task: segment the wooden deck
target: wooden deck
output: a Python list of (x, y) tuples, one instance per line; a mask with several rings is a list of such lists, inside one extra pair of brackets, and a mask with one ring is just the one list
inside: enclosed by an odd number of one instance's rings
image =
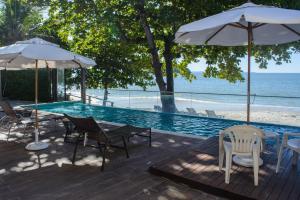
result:
[(22, 134), (18, 132), (13, 133), (10, 141), (6, 142), (5, 132), (0, 132), (0, 200), (23, 199), (28, 199), (32, 200), (39, 199), (69, 199), (78, 200), (101, 199), (108, 200), (129, 199), (133, 200), (150, 199), (181, 199), (212, 199), (216, 200), (220, 198), (178, 183), (173, 182), (167, 179), (150, 174), (147, 170), (152, 164), (185, 152), (190, 149), (194, 149), (201, 146), (206, 141), (189, 138), (156, 133), (153, 133), (153, 147), (149, 148), (145, 140), (137, 137), (132, 139), (129, 145), (129, 150), (130, 158), (126, 159), (123, 151), (109, 152), (109, 159), (104, 172), (100, 172), (101, 158), (98, 154), (98, 151), (90, 148), (79, 148), (76, 166), (72, 166), (70, 160), (75, 145), (63, 142), (63, 136), (64, 130), (59, 124), (56, 128), (53, 124), (46, 125), (42, 130), (41, 139), (50, 143), (50, 148), (46, 150), (38, 152), (29, 152), (24, 149), (27, 142), (32, 141), (31, 137), (22, 138)]
[(191, 187), (203, 190), (203, 191), (233, 199), (248, 199), (271, 200), (279, 199), (294, 200), (300, 199), (300, 164), (298, 161), (298, 169), (291, 165), (291, 152), (285, 152), (280, 172), (276, 175), (275, 170), (277, 159), (274, 148), (268, 147), (266, 152), (263, 155), (264, 165), (260, 168), (259, 175), (259, 186), (255, 187), (253, 181), (253, 172), (251, 168), (240, 167), (234, 164), (231, 176), (230, 184), (225, 184), (225, 171), (220, 172), (218, 169), (218, 138), (214, 137), (214, 138), (209, 139), (195, 150), (186, 151), (172, 158), (168, 158), (151, 166), (148, 170), (154, 174), (165, 177), (171, 180), (189, 185)]

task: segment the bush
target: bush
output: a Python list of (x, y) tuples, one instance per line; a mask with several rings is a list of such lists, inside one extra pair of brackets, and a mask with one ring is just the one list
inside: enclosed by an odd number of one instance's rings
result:
[[(35, 101), (35, 70), (31, 69), (30, 70), (10, 71), (1, 70), (2, 80), (3, 96), (14, 100)], [(51, 81), (50, 76), (48, 70), (44, 69), (39, 69), (39, 99), (38, 97), (39, 102), (46, 102), (51, 100)]]

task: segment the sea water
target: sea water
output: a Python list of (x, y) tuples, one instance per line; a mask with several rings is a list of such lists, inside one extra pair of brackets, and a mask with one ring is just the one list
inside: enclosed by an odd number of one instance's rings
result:
[[(226, 80), (222, 80), (214, 78), (204, 78), (201, 72), (195, 72), (196, 79), (191, 82), (188, 81), (182, 77), (177, 77), (174, 81), (176, 106), (183, 109), (186, 107), (195, 107), (201, 109), (199, 105), (203, 105), (203, 109), (206, 108), (217, 110), (245, 109), (245, 105), (247, 100), (246, 94), (247, 88), (247, 81), (232, 83), (230, 83)], [(293, 98), (296, 97), (300, 97), (300, 73), (251, 73), (251, 104), (259, 108), (262, 107), (269, 107), (276, 110), (287, 109), (292, 111), (300, 108), (300, 98)], [(160, 105), (160, 97), (157, 86), (148, 87), (146, 91), (143, 91), (140, 87), (134, 86), (129, 86), (128, 89), (133, 91), (127, 91), (116, 89), (109, 90), (109, 100), (113, 101), (117, 107), (133, 107), (149, 109), (154, 107), (152, 105)], [(92, 96), (103, 97), (103, 89), (88, 89), (86, 93)], [(248, 77), (246, 73), (243, 73), (244, 77)]]

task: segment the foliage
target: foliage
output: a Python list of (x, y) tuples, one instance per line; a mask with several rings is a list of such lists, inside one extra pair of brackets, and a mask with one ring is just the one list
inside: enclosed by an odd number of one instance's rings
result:
[[(103, 19), (103, 14), (101, 10), (99, 10), (101, 5), (93, 1), (65, 1), (52, 1), (49, 13), (48, 28), (53, 30), (53, 26), (57, 32), (58, 37), (70, 47), (74, 51), (78, 53), (95, 59), (97, 66), (94, 67), (88, 70), (88, 75), (87, 79), (88, 87), (99, 88), (99, 87), (110, 88), (122, 87), (125, 88), (129, 85), (137, 85), (144, 88), (148, 85), (153, 84), (152, 80), (152, 76), (150, 72), (150, 61), (147, 54), (144, 53), (145, 51), (143, 46), (127, 44), (119, 39), (117, 34), (109, 19)], [(69, 74), (72, 78), (68, 78), (67, 82), (79, 83), (80, 79), (79, 70), (73, 70), (73, 73)]]
[[(19, 100), (34, 101), (35, 93), (34, 85), (35, 83), (35, 71), (33, 70), (23, 70), (21, 71), (2, 71), (3, 76), (2, 81), (3, 88), (4, 96), (10, 98), (10, 99)], [(48, 71), (44, 69), (40, 69), (42, 70), (39, 70), (39, 101), (42, 102), (47, 101), (51, 99), (50, 82), (48, 74)]]
[(11, 44), (19, 40), (22, 40), (28, 36), (32, 32), (41, 24), (42, 20), (42, 16), (40, 12), (40, 8), (33, 5), (30, 1), (22, 0), (1, 0), (0, 19), (0, 41), (2, 45), (6, 45)]
[[(42, 8), (37, 4), (30, 1), (22, 0), (2, 0), (0, 3), (0, 41), (1, 45), (9, 45), (17, 41), (26, 39), (29, 37), (34, 36), (35, 32), (41, 24), (42, 20), (41, 10)], [(34, 101), (34, 82), (35, 78), (34, 74), (34, 70), (10, 71), (1, 70), (1, 75), (3, 95), (13, 99)], [(49, 89), (50, 87), (50, 80), (48, 80), (48, 72), (45, 70), (40, 70), (39, 74), (40, 78), (39, 85), (39, 101), (49, 101), (51, 93)]]
[[(168, 41), (173, 41), (176, 32), (181, 25), (209, 16), (240, 5), (246, 1), (218, 1), (214, 0), (210, 1), (198, 0), (194, 1), (184, 0), (149, 0), (145, 2), (145, 8), (148, 22), (151, 28), (160, 56), (160, 61), (163, 65), (164, 73), (165, 61), (163, 56), (164, 50), (164, 44)], [(174, 75), (180, 74), (190, 80), (193, 78), (187, 67), (191, 62), (196, 62), (200, 59), (205, 59), (208, 67), (204, 75), (207, 77), (217, 77), (222, 79), (226, 79), (232, 82), (243, 79), (239, 65), (242, 58), (246, 56), (246, 47), (215, 47), (208, 46), (194, 47), (179, 45), (172, 43), (172, 47), (171, 51), (173, 59)], [(135, 8), (138, 1), (134, 0), (114, 0), (112, 1), (97, 1), (102, 3), (102, 12), (106, 14), (103, 17), (111, 20), (112, 25), (118, 30), (121, 39), (125, 39), (128, 41), (134, 41), (139, 45), (144, 37), (145, 37), (140, 25), (138, 15)], [(266, 68), (269, 60), (274, 60), (278, 64), (285, 62), (289, 62), (291, 53), (299, 51), (299, 43), (291, 43), (293, 44), (258, 47), (254, 48), (253, 53), (255, 60), (261, 68)], [(276, 1), (270, 0), (268, 1), (254, 1), (258, 4), (264, 4), (296, 9), (300, 8), (299, 1), (295, 0), (289, 1), (278, 0)]]

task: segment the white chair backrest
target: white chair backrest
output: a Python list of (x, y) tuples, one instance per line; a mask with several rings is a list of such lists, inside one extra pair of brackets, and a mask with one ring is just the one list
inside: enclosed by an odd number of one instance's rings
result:
[(241, 153), (248, 153), (252, 151), (253, 144), (259, 142), (261, 142), (261, 140), (264, 136), (264, 132), (260, 129), (253, 126), (245, 125), (236, 125), (238, 126), (233, 126), (228, 128), (224, 130), (224, 133), (229, 136), (232, 144), (232, 149), (234, 152)]

